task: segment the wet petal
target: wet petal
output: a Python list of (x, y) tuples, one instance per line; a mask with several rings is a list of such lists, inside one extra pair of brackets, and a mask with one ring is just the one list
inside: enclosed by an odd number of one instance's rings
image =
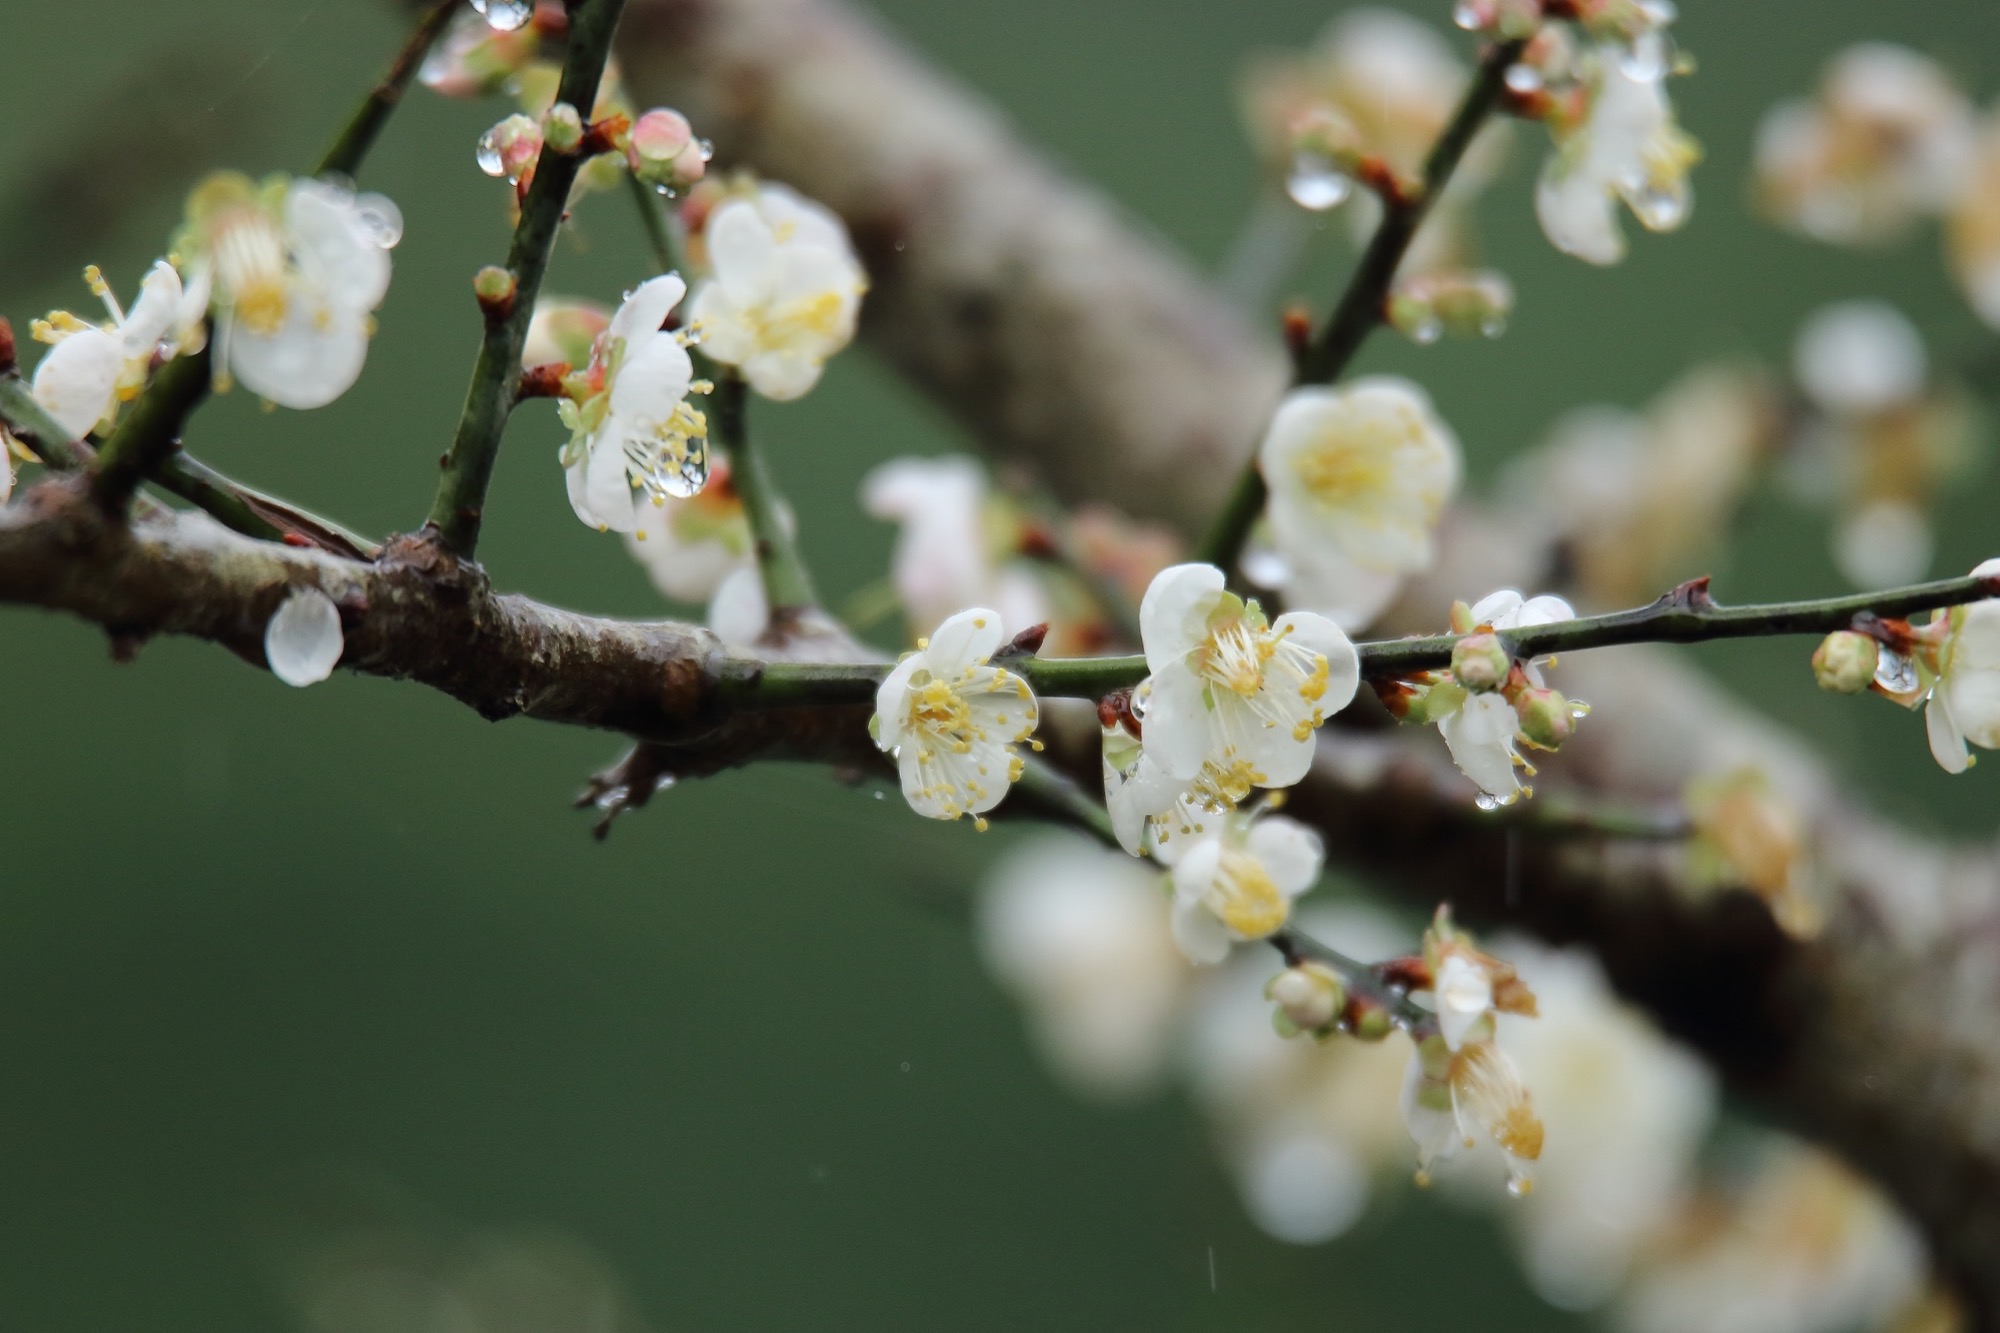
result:
[(1154, 578), (1143, 597), (1140, 611), (1141, 631), (1149, 668), (1157, 674), (1170, 665), (1179, 665), (1186, 654), (1207, 638), (1206, 622), (1225, 586), (1225, 578), (1219, 567), (1189, 562), (1164, 569)]
[(74, 439), (84, 436), (106, 416), (115, 405), (117, 380), (125, 362), (118, 339), (101, 329), (89, 328), (70, 335), (52, 347), (36, 368), (31, 391), (34, 398)]

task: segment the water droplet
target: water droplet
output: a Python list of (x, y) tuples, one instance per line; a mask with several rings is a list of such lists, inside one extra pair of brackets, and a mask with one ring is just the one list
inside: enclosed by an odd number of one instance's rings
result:
[(289, 686), (304, 687), (327, 679), (343, 652), (344, 640), (338, 609), (327, 595), (315, 588), (294, 589), (267, 622), (265, 645), (267, 662), (274, 675)]
[(1480, 331), (1483, 336), (1489, 338), (1499, 338), (1506, 330), (1506, 319), (1498, 315), (1490, 315), (1481, 321)]
[(1919, 676), (1916, 664), (1912, 658), (1891, 651), (1885, 648), (1878, 654), (1878, 664), (1874, 678), (1877, 685), (1890, 694), (1907, 694), (1917, 689), (1919, 684)]
[(1466, 31), (1477, 31), (1485, 25), (1485, 13), (1482, 5), (1473, 0), (1462, 0), (1453, 8), (1453, 21), (1456, 26)]
[(494, 178), (504, 177), (506, 171), (494, 129), (489, 129), (479, 139), (476, 151), (476, 160), (482, 172)]
[(1415, 322), (1408, 331), (1410, 338), (1420, 345), (1429, 345), (1438, 342), (1442, 336), (1444, 329), (1442, 321), (1434, 315), (1426, 315)]
[(675, 786), (678, 780), (677, 776), (672, 773), (662, 773), (653, 780), (653, 792), (658, 793), (668, 790)]
[(1517, 1198), (1524, 1197), (1532, 1193), (1532, 1181), (1524, 1177), (1510, 1177), (1507, 1183), (1507, 1190), (1510, 1195)]
[(714, 156), (714, 147), (712, 141), (706, 138), (698, 138), (694, 140), (694, 145), (701, 160), (705, 163), (712, 160)]
[(661, 483), (668, 494), (676, 498), (690, 498), (699, 494), (706, 486), (710, 473), (709, 457), (706, 439), (697, 437), (689, 440), (684, 457), (676, 464), (669, 459), (661, 475)]
[(517, 30), (527, 23), (532, 14), (532, 0), (470, 0), (471, 7), (485, 18), (489, 26), (497, 31), (508, 32)]
[(378, 247), (386, 250), (396, 247), (403, 234), (403, 220), (399, 208), (390, 200), (381, 194), (365, 194), (355, 200), (356, 218), (364, 234)]
[(669, 183), (662, 182), (655, 184), (653, 188), (657, 194), (670, 199), (678, 197), (678, 190)]
[(1482, 811), (1495, 811), (1507, 803), (1489, 793), (1482, 791), (1475, 796), (1475, 806)]
[(1679, 189), (1665, 190), (1650, 186), (1645, 186), (1627, 193), (1627, 199), (1636, 217), (1648, 229), (1656, 231), (1672, 230), (1685, 220), (1688, 210), (1688, 197), (1686, 191)]
[(901, 1063), (900, 1068), (902, 1072), (907, 1073), (911, 1071), (911, 1062), (905, 1061)]
[(608, 811), (621, 810), (629, 803), (630, 793), (628, 786), (620, 784), (606, 788), (595, 797), (594, 805), (600, 810)]
[(1286, 182), (1287, 195), (1300, 207), (1316, 212), (1329, 210), (1343, 202), (1352, 191), (1353, 181), (1349, 176), (1337, 169), (1331, 161), (1317, 153), (1301, 152), (1295, 156), (1291, 173)]
[(1524, 64), (1514, 64), (1507, 70), (1504, 79), (1507, 88), (1517, 94), (1526, 95), (1540, 91), (1545, 84), (1541, 72), (1532, 66)]

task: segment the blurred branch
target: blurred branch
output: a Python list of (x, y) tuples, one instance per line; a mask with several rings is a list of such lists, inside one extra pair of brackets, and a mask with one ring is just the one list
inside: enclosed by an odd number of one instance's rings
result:
[[(1473, 810), (1465, 784), (1396, 747), (1390, 767), (1349, 775), (1326, 764), (1296, 790), (1291, 811), (1320, 825), (1333, 852), (1429, 908), (1446, 885), (1469, 921), (1510, 921), (1598, 952), (1618, 986), (1715, 1061), (1737, 1092), (1873, 1173), (1925, 1228), (1935, 1257), (1989, 1327), (2000, 1318), (2000, 982), (2000, 866), (1990, 848), (1954, 849), (1869, 816), (1831, 782), (1825, 762), (1658, 650), (1634, 647), (1595, 669), (1588, 655), (1571, 667), (1564, 688), (1595, 703), (1593, 719), (1564, 749), (1564, 766), (1607, 798), (1641, 805), (1675, 799), (1686, 782), (1750, 762), (1767, 770), (1802, 822), (1829, 913), (1823, 936), (1806, 943), (1786, 938), (1762, 903), (1746, 894), (1698, 894), (1673, 843), (1521, 838), (1512, 882), (1506, 825)], [(1103, 499), (1195, 529), (1211, 517), (1218, 483), (1246, 453), (1288, 378), (1281, 348), (1252, 331), (1155, 238), (1021, 144), (977, 96), (930, 68), (842, 0), (634, 0), (620, 55), (638, 97), (679, 105), (723, 151), (828, 203), (848, 221), (871, 272), (862, 334), (995, 454), (1034, 462), (1060, 497)], [(1412, 622), (1430, 622), (1451, 597), (1534, 577), (1549, 564), (1545, 539), (1462, 507), (1449, 526), (1440, 570), (1411, 588)]]
[[(501, 307), (488, 310), (485, 334), (452, 444), (442, 463), (442, 475), (428, 521), (446, 548), (467, 559), (476, 551), (487, 491), (515, 394), (527, 329), (558, 228), (565, 215), (570, 191), (583, 160), (580, 150), (564, 152), (547, 143), (540, 153), (511, 242), (505, 268), (513, 281), (512, 297)], [(624, 0), (575, 0), (571, 7), (569, 45), (556, 99), (587, 119), (592, 111)]]

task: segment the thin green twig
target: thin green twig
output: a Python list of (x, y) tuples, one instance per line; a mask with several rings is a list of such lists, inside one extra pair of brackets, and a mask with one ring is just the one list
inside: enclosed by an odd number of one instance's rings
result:
[(200, 352), (176, 357), (163, 365), (99, 451), (92, 489), (97, 501), (109, 511), (117, 512), (130, 498), (141, 482), (174, 453), (189, 416), (210, 390), (212, 378), (211, 347), (205, 346)]
[[(1850, 627), (1862, 616), (1897, 618), (2000, 596), (2000, 578), (1969, 576), (1877, 592), (1802, 601), (1723, 606), (1708, 596), (1706, 579), (1692, 581), (1641, 608), (1504, 632), (1500, 636), (1512, 655), (1525, 659), (1584, 649), (1652, 642), (1690, 643), (1737, 638), (1829, 633)], [(721, 690), (732, 701), (759, 707), (860, 702), (870, 698), (889, 668), (880, 664), (781, 662), (735, 659), (724, 668)], [(1052, 697), (1096, 698), (1138, 684), (1148, 673), (1143, 655), (1058, 659), (1031, 658), (1008, 664), (1037, 694)], [(1367, 679), (1396, 678), (1448, 667), (1459, 635), (1447, 634), (1357, 644), (1361, 675)]]
[(365, 97), (324, 154), (315, 170), (316, 175), (336, 174), (353, 177), (398, 103), (429, 49), (459, 6), (460, 0), (433, 0), (384, 74)]
[[(512, 300), (503, 312), (490, 316), (452, 444), (444, 459), (439, 486), (428, 520), (444, 547), (464, 559), (476, 553), (487, 492), (517, 388), (527, 328), (582, 155), (543, 147), (514, 232), (505, 266), (515, 281)], [(570, 10), (570, 43), (557, 97), (587, 117), (594, 104), (624, 0), (575, 0)]]
[(818, 605), (810, 575), (784, 519), (777, 489), (761, 450), (755, 446), (747, 424), (747, 388), (742, 378), (733, 371), (716, 367), (715, 390), (710, 402), (710, 427), (714, 441), (723, 449), (730, 466), (730, 479), (744, 505), (771, 624), (781, 624)]
[[(1498, 104), (1505, 89), (1505, 73), (1520, 55), (1525, 42), (1513, 40), (1488, 49), (1452, 118), (1435, 142), (1424, 164), (1420, 186), (1401, 199), (1386, 202), (1382, 220), (1325, 326), (1299, 357), (1295, 384), (1329, 383), (1343, 372), (1370, 333), (1383, 322), (1385, 301), (1411, 241), (1477, 133)], [(1267, 487), (1254, 453), (1245, 464), (1223, 506), (1199, 546), (1194, 558), (1217, 566), (1233, 576), (1244, 546), (1267, 501)]]

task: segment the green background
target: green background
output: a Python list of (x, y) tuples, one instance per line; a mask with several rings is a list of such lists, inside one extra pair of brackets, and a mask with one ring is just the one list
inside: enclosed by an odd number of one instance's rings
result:
[[(119, 667), (93, 629), (16, 610), (0, 617), (0, 795), (0, 1327), (49, 1330), (303, 1327), (287, 1278), (301, 1249), (357, 1220), (406, 1228), (413, 1254), (445, 1255), (498, 1233), (563, 1237), (616, 1276), (636, 1325), (675, 1329), (1367, 1326), (1569, 1326), (1529, 1296), (1486, 1225), (1408, 1192), (1337, 1245), (1300, 1251), (1265, 1240), (1244, 1221), (1199, 1120), (1173, 1095), (1122, 1111), (1087, 1108), (1051, 1085), (974, 955), (964, 904), (979, 865), (1012, 834), (933, 825), (806, 770), (768, 768), (675, 789), (598, 845), (566, 799), (618, 741), (524, 722), (497, 727), (422, 689), (346, 676), (297, 692), (205, 645), (160, 641)], [(1692, 224), (1606, 272), (1554, 255), (1530, 216), (1531, 135), (1485, 207), (1487, 251), (1522, 293), (1502, 341), (1419, 350), (1378, 338), (1364, 362), (1421, 376), (1484, 476), (1579, 399), (1640, 403), (1691, 362), (1723, 353), (1783, 358), (1800, 315), (1829, 298), (1883, 294), (1916, 315), (1938, 360), (1978, 358), (1992, 345), (1947, 283), (1932, 227), (1882, 253), (1838, 253), (1753, 223), (1742, 200), (1749, 135), (1764, 105), (1808, 88), (1827, 53), (1861, 36), (1895, 37), (1938, 55), (1982, 101), (2000, 89), (2000, 22), (1988, 0), (1880, 5), (1861, 0), (1687, 0), (1680, 30), (1701, 71), (1674, 88), (1686, 124), (1708, 145)], [(75, 269), (93, 260), (127, 293), (178, 217), (180, 194), (211, 165), (270, 170), (306, 163), (399, 39), (395, 13), (365, 0), (76, 0), (6, 5), (0, 27), (0, 310), (15, 320), (88, 301)], [(1296, 1), (970, 5), (894, 0), (884, 17), (1201, 262), (1217, 257), (1242, 214), (1254, 174), (1234, 119), (1230, 74), (1245, 50), (1307, 40), (1332, 11)], [(400, 202), (408, 228), (361, 386), (320, 413), (267, 413), (241, 392), (203, 410), (189, 443), (217, 466), (379, 534), (422, 519), (477, 335), (468, 275), (505, 248), (500, 191), (473, 168), (473, 139), (500, 111), (415, 95), (390, 128), (363, 181)], [(801, 515), (805, 548), (836, 598), (880, 575), (892, 536), (847, 501), (881, 457), (961, 447), (950, 423), (858, 350), (806, 402), (757, 412)], [(1851, 779), (1920, 826), (1988, 832), (2000, 764), (1948, 782), (1930, 763), (1914, 719), (1810, 689), (1796, 644), (1705, 650), (1701, 659), (1825, 745)], [(485, 556), (500, 585), (594, 611), (647, 616), (661, 607), (617, 543), (578, 526), (563, 499), (553, 414), (531, 406), (517, 416), (489, 506)], [(1837, 589), (1818, 518), (1760, 499), (1719, 589), (1734, 600)], [(647, 271), (623, 201), (601, 197), (559, 257), (552, 289), (612, 299)], [(1938, 573), (1994, 553), (1985, 473), (1947, 500)], [(1329, 241), (1310, 274), (1323, 300), (1344, 260)], [(511, 1328), (584, 1327), (517, 1308)]]

